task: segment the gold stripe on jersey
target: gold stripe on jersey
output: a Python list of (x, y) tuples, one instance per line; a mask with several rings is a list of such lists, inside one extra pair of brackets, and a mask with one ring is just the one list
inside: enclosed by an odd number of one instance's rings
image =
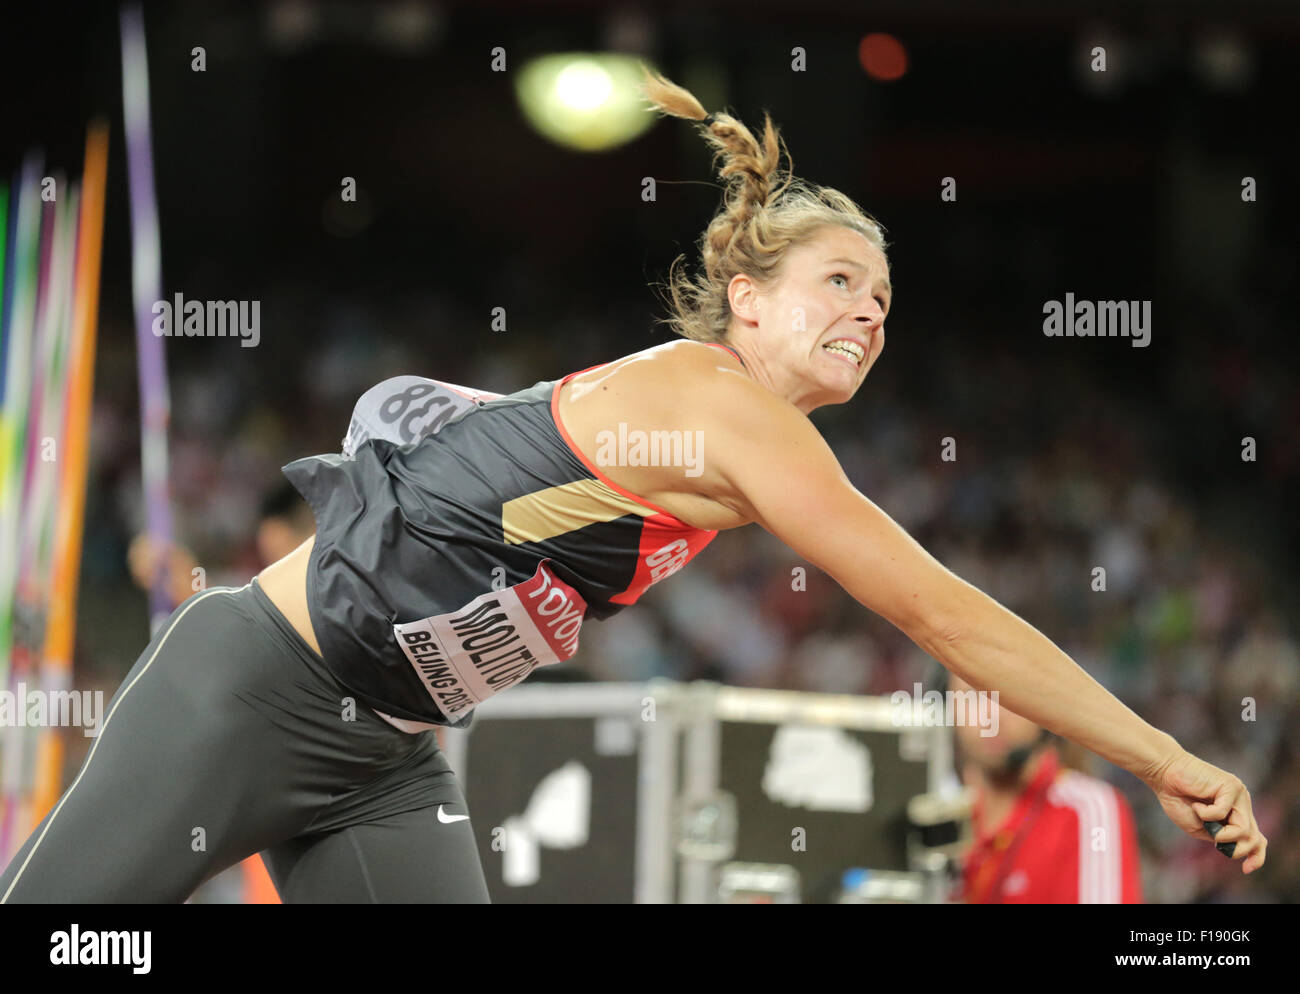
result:
[(619, 493), (599, 479), (585, 479), (543, 489), (504, 503), (502, 507), (502, 525), (504, 540), (508, 545), (543, 541), (595, 523), (611, 521), (629, 514), (649, 516), (655, 511)]

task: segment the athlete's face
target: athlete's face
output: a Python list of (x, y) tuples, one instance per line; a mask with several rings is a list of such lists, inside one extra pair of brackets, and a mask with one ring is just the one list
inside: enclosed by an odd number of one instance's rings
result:
[(883, 253), (858, 232), (839, 226), (827, 226), (788, 253), (778, 278), (766, 287), (748, 283), (746, 277), (733, 278), (732, 309), (745, 325), (732, 338), (746, 343), (756, 355), (768, 386), (806, 412), (824, 405), (849, 401), (884, 348), (884, 323), (891, 304), (888, 265)]

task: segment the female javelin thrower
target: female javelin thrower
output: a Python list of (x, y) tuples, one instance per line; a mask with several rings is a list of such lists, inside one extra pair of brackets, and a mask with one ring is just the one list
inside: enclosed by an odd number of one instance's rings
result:
[[(728, 114), (708, 115), (693, 95), (658, 76), (645, 84), (650, 101), (666, 114), (702, 122), (727, 186), (725, 201), (702, 238), (702, 275), (670, 274), (674, 326), (686, 338), (499, 398), (412, 377), (382, 385), (360, 404), (342, 454), (301, 458), (284, 469), (316, 513), (317, 534), (242, 588), (208, 589), (180, 605), (128, 673), (79, 775), (0, 877), (0, 901), (92, 902), (183, 901), (206, 877), (260, 850), (285, 901), (484, 902), (488, 896), (461, 789), (428, 729), (440, 724), (464, 728), (477, 702), (574, 653), (583, 617), (606, 618), (689, 561), (719, 530), (758, 522), (976, 689), (997, 689), (1007, 708), (1131, 771), (1153, 790), (1171, 820), (1197, 839), (1212, 839), (1201, 822), (1216, 820), (1247, 874), (1264, 865), (1266, 846), (1242, 781), (1185, 751), (1114, 698), (1037, 630), (947, 570), (850, 483), (807, 415), (820, 406), (849, 402), (882, 352), (891, 295), (882, 229), (842, 193), (796, 181), (781, 164), (781, 145), (769, 118), (760, 141)], [(610, 464), (609, 438), (677, 432), (705, 442), (698, 467)]]

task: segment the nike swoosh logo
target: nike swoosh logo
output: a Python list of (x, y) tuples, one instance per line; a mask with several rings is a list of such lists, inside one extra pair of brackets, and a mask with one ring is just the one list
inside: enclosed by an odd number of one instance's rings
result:
[(441, 823), (447, 824), (469, 819), (467, 815), (445, 815), (443, 810), (444, 806), (440, 804), (438, 811), (438, 818)]

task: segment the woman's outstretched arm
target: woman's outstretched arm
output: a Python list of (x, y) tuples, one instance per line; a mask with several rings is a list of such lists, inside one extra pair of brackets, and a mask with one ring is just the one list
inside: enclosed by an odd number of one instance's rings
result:
[(1156, 794), (1169, 817), (1192, 836), (1210, 841), (1202, 821), (1224, 822), (1217, 842), (1236, 842), (1235, 856), (1247, 874), (1263, 865), (1266, 843), (1254, 820), (1249, 795), (1239, 779), (1185, 752), (1173, 737), (1151, 726), (1106, 690), (1037, 629), (944, 567), (847, 479), (832, 452), (810, 421), (791, 405), (755, 383), (737, 376), (712, 377), (706, 398), (691, 406), (690, 415), (704, 430), (706, 467), (699, 484), (708, 495), (760, 524), (805, 559), (827, 573), (860, 603), (889, 620), (936, 660), (977, 689), (998, 691), (1001, 705), (1115, 763), (1142, 779)]

